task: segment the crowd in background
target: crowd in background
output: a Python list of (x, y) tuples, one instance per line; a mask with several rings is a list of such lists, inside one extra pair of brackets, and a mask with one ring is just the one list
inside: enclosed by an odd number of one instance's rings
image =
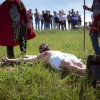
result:
[[(35, 13), (32, 12), (32, 9), (29, 9), (28, 13), (29, 11), (30, 21), (30, 22), (33, 28), (37, 30), (38, 30), (53, 29), (51, 28), (55, 29), (59, 29), (64, 30), (70, 29), (75, 30), (73, 29), (83, 28), (81, 15), (80, 15), (79, 11), (74, 11), (74, 9), (69, 10), (67, 15), (64, 11), (65, 10), (59, 10), (58, 14), (56, 11), (55, 12), (54, 10), (52, 15), (51, 12), (48, 10), (44, 11), (43, 9), (41, 13), (38, 12), (38, 9), (35, 9)], [(90, 29), (91, 23), (92, 22), (85, 22), (86, 29)], [(34, 21), (33, 19), (34, 17)], [(92, 19), (92, 16), (91, 17)]]

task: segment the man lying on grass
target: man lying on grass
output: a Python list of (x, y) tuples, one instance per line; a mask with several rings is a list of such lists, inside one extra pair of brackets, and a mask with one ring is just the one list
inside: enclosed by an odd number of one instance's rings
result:
[(71, 54), (67, 54), (59, 51), (56, 51), (50, 50), (50, 46), (46, 43), (42, 43), (39, 48), (39, 50), (40, 54), (31, 56), (31, 57), (26, 58), (22, 58), (10, 59), (4, 56), (2, 57), (2, 61), (5, 61), (10, 63), (11, 61), (11, 63), (14, 62), (22, 62), (20, 61), (27, 62), (34, 62), (38, 61), (39, 62), (43, 62), (45, 64), (50, 64), (51, 67), (57, 70), (64, 70), (76, 73), (82, 74), (86, 73), (86, 66), (79, 60), (81, 59), (79, 59), (75, 56)]

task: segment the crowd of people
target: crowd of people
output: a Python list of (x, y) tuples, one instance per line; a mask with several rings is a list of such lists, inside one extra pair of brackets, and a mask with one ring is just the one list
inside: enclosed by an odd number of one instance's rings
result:
[[(58, 29), (65, 30), (70, 29), (68, 30), (72, 29), (72, 30), (81, 28), (85, 27), (82, 25), (82, 19), (80, 13), (79, 15), (79, 11), (74, 11), (74, 9), (71, 9), (70, 12), (69, 10), (67, 15), (64, 11), (65, 10), (59, 10), (59, 13), (56, 12), (58, 11), (53, 11), (53, 14), (50, 14), (52, 13), (48, 10), (44, 11), (43, 9), (42, 12), (43, 13), (39, 13), (38, 9), (35, 9), (35, 13), (32, 13), (32, 9), (29, 9), (29, 11), (31, 10), (30, 20), (32, 24), (32, 28), (34, 24), (35, 25), (34, 29), (38, 30), (49, 29)], [(85, 22), (85, 25), (86, 29), (90, 29), (91, 23), (92, 22)], [(91, 19), (93, 19), (92, 17), (91, 15)]]

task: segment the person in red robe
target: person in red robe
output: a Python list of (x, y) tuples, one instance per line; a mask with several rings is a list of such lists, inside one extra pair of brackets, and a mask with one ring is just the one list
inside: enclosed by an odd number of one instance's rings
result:
[[(22, 1), (20, 0), (5, 0), (2, 4), (0, 8), (0, 45), (3, 46), (7, 46), (7, 57), (10, 58), (14, 58), (14, 52), (13, 47), (18, 45), (20, 46), (20, 50), (22, 54), (26, 54), (27, 42), (27, 40), (33, 39), (36, 35), (33, 30), (31, 26), (30, 27), (29, 19), (26, 9)], [(12, 28), (12, 25), (9, 12), (11, 10), (12, 6), (12, 4), (15, 4), (17, 7), (20, 17), (20, 22), (18, 26), (20, 27), (18, 28), (19, 27), (15, 28)], [(15, 40), (14, 33), (18, 35), (18, 37), (16, 41)], [(17, 34), (18, 33), (20, 34)]]

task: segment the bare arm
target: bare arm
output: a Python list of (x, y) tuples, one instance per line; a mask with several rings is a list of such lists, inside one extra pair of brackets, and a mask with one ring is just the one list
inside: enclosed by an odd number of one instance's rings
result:
[(4, 56), (2, 57), (2, 61), (13, 62), (33, 62), (37, 61), (37, 56), (34, 56), (26, 58), (22, 58), (10, 59)]
[(33, 62), (37, 61), (40, 62), (45, 60), (46, 58), (45, 59), (46, 55), (47, 52), (43, 52), (43, 53), (36, 55), (26, 58), (22, 58), (10, 59), (4, 56), (2, 57), (2, 61), (6, 62), (4, 61), (8, 62), (12, 62), (10, 63), (17, 62), (15, 63), (22, 62)]
[(88, 7), (85, 5), (83, 5), (83, 9), (93, 12), (93, 9)]

